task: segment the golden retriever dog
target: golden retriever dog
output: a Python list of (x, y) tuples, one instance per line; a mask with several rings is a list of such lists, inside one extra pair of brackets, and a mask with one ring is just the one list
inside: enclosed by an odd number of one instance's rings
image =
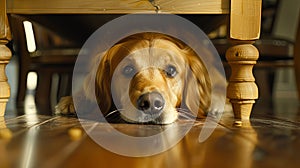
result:
[[(213, 85), (223, 82), (210, 82), (212, 81), (204, 64), (193, 49), (181, 41), (173, 37), (159, 33), (148, 32), (146, 33), (140, 33), (129, 36), (123, 39), (113, 46), (106, 52), (98, 55), (96, 59), (101, 60), (101, 62), (93, 61), (97, 69), (95, 77), (95, 83), (91, 83), (91, 79), (92, 75), (87, 76), (83, 88), (82, 95), (88, 99), (92, 99), (92, 94), (96, 95), (97, 102), (101, 111), (104, 116), (109, 116), (113, 113), (118, 111), (122, 120), (131, 123), (169, 124), (181, 117), (191, 116), (204, 117), (211, 112), (222, 112), (223, 107), (217, 105), (211, 106), (211, 101), (220, 101), (220, 105), (225, 99), (224, 95), (212, 95), (212, 89), (217, 87)], [(74, 105), (72, 101), (72, 97), (63, 97), (56, 107), (56, 113), (66, 114), (75, 113)], [(215, 69), (214, 75), (215, 81), (221, 81), (226, 79)], [(91, 84), (95, 84), (95, 90), (89, 89)]]

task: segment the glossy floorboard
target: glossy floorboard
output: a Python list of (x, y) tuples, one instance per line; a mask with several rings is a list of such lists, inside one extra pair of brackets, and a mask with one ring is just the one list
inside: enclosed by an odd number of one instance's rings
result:
[[(201, 130), (205, 129), (204, 125), (204, 121), (196, 121), (190, 130), (184, 138), (172, 148), (164, 152), (152, 156), (144, 157), (132, 157), (124, 156), (108, 151), (96, 143), (86, 132), (90, 133), (92, 132), (96, 133), (101, 137), (106, 137), (110, 136), (111, 143), (125, 150), (130, 153), (143, 153), (159, 146), (156, 141), (153, 141), (152, 146), (146, 145), (139, 145), (135, 148), (131, 148), (129, 144), (123, 144), (121, 139), (112, 135), (112, 130), (117, 130), (127, 135), (138, 137), (147, 137), (154, 135), (168, 127), (172, 128), (172, 134), (167, 136), (158, 136), (155, 140), (164, 142), (163, 147), (167, 146), (171, 139), (179, 132), (178, 129), (187, 127), (189, 122), (185, 121), (181, 121), (169, 126), (124, 124), (112, 124), (111, 127), (107, 124), (84, 120), (80, 123), (78, 119), (73, 117), (34, 115), (8, 116), (1, 118), (0, 123), (1, 136), (0, 143), (0, 167), (47, 167), (51, 168), (56, 167), (111, 167), (150, 168), (169, 167), (174, 168), (178, 167), (183, 168), (203, 167), (208, 168), (216, 167), (241, 168), (260, 167), (264, 168), (269, 167), (273, 168), (280, 167), (300, 167), (300, 108), (298, 102), (294, 100), (282, 100), (270, 106), (263, 104), (258, 104), (255, 108), (250, 122), (245, 124), (241, 127), (236, 127), (232, 125), (233, 121), (231, 115), (225, 115), (218, 124), (216, 128), (208, 139), (201, 143), (198, 140)], [(83, 135), (78, 140), (72, 140), (68, 131), (72, 128), (78, 128), (82, 130), (83, 126), (88, 131), (83, 131)], [(10, 139), (5, 132), (10, 132), (12, 136)]]

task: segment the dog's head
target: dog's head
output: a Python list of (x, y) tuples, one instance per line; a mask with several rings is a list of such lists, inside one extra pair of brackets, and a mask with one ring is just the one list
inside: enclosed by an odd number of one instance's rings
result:
[[(120, 41), (101, 56), (101, 62), (97, 66), (95, 90), (98, 103), (101, 110), (105, 115), (115, 108), (121, 112), (121, 117), (126, 121), (136, 123), (147, 123), (166, 124), (174, 122), (179, 116), (179, 111), (190, 111), (198, 116), (204, 116), (210, 105), (211, 97), (211, 88), (210, 79), (207, 71), (203, 63), (194, 51), (188, 46), (179, 40), (169, 36), (158, 33), (139, 33), (128, 37)], [(91, 91), (86, 90), (88, 96)]]

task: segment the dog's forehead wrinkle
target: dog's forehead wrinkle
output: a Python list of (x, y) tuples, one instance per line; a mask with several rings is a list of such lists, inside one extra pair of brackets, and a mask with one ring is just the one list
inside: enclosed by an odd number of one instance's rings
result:
[(155, 61), (156, 59), (156, 62), (160, 62), (166, 64), (173, 64), (179, 66), (180, 66), (186, 63), (184, 56), (183, 57), (176, 47), (176, 49), (168, 48), (170, 49), (154, 48), (153, 49), (153, 56), (152, 56)]
[(136, 68), (143, 69), (151, 66), (155, 66), (157, 64), (154, 62), (159, 62), (155, 59), (153, 59), (149, 53), (149, 49), (147, 48), (143, 48), (128, 55), (126, 59), (128, 63), (130, 62), (135, 65), (138, 67)]
[(176, 51), (173, 51), (169, 49), (168, 50), (166, 49), (153, 46), (154, 47), (147, 48), (143, 48), (136, 51), (127, 56), (131, 62), (141, 67), (148, 67), (152, 66), (163, 69), (169, 64), (174, 65), (178, 67), (181, 67), (185, 62), (184, 58)]

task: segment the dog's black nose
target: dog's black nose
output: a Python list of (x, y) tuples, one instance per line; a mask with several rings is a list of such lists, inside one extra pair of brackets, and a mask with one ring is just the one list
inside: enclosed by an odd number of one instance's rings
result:
[(140, 96), (137, 101), (137, 105), (138, 109), (143, 111), (144, 113), (149, 114), (156, 114), (160, 112), (161, 112), (164, 107), (165, 103), (164, 99), (160, 93), (156, 92), (149, 92), (151, 93), (147, 93)]

